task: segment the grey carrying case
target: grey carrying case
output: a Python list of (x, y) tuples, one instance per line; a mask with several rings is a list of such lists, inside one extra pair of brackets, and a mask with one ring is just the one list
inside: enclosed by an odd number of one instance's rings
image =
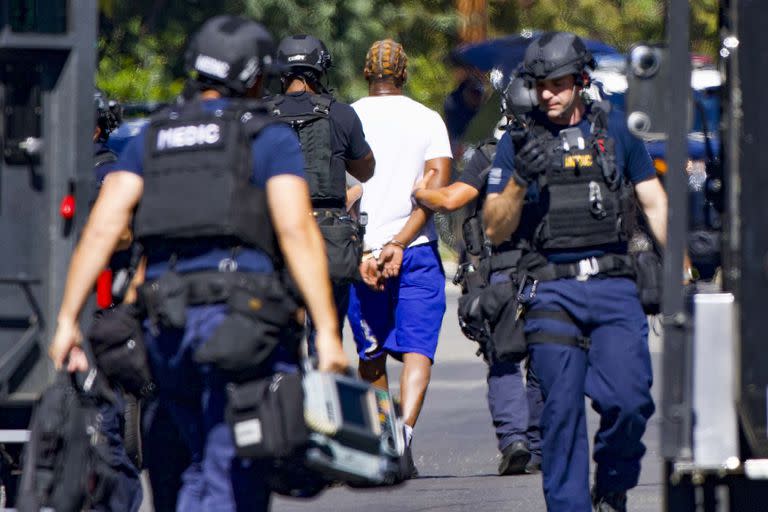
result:
[(232, 430), (237, 456), (245, 458), (283, 458), (293, 456), (301, 452), (306, 445), (309, 433), (304, 420), (304, 395), (301, 375), (297, 373), (278, 373), (271, 376), (241, 384), (230, 383), (227, 387), (228, 402), (225, 414), (226, 420)]

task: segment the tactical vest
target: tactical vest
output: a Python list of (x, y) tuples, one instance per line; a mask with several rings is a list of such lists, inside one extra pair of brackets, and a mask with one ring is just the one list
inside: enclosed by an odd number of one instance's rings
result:
[(161, 112), (151, 118), (145, 137), (144, 160), (144, 192), (135, 217), (135, 235), (144, 245), (171, 240), (183, 241), (201, 237), (232, 238), (233, 242), (262, 249), (276, 262), (280, 259), (267, 205), (266, 190), (252, 185), (253, 163), (251, 141), (272, 119), (266, 109), (259, 103), (233, 100), (225, 109), (207, 110), (197, 101)]
[(305, 162), (305, 173), (308, 183), (313, 206), (317, 208), (344, 208), (346, 196), (346, 166), (343, 160), (333, 155), (332, 144), (332, 129), (330, 119), (330, 109), (334, 99), (325, 95), (308, 94), (313, 110), (298, 114), (283, 113), (279, 107), (286, 101), (286, 96), (276, 96), (270, 103), (274, 116), (291, 126), (296, 132), (299, 138)]
[(94, 159), (94, 169), (97, 170), (104, 165), (111, 163), (117, 162), (117, 155), (111, 150), (105, 147), (103, 147), (95, 154)]
[[(568, 250), (626, 242), (632, 229), (629, 225), (633, 217), (631, 210), (633, 193), (630, 185), (616, 165), (615, 142), (607, 133), (607, 117), (610, 107), (602, 104), (594, 104), (588, 118), (591, 124), (590, 134), (584, 137), (584, 146), (563, 151), (562, 162), (558, 162), (540, 179), (541, 193), (541, 205), (545, 213), (535, 232), (534, 239), (536, 247), (543, 250)], [(562, 144), (559, 138), (552, 143)]]

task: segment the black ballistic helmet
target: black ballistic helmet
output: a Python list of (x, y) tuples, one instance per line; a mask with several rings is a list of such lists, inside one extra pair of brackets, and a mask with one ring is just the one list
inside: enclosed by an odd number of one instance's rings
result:
[(520, 76), (519, 69), (506, 73), (502, 70), (497, 68), (492, 71), (490, 79), (492, 86), (499, 94), (501, 98), (501, 110), (504, 115), (509, 116), (513, 116), (522, 115), (531, 112), (538, 104), (537, 94), (534, 89), (530, 87), (529, 81)]
[(332, 60), (331, 55), (325, 44), (320, 40), (310, 35), (295, 35), (284, 38), (280, 43), (277, 50), (277, 60), (283, 69), (284, 73), (309, 69), (315, 72), (317, 76), (323, 76), (332, 65)]
[(222, 84), (235, 94), (244, 94), (256, 81), (258, 77), (274, 70), (274, 42), (269, 32), (260, 23), (240, 17), (228, 15), (220, 15), (207, 20), (193, 37), (185, 55), (187, 72), (196, 72), (199, 80)]
[(97, 88), (94, 93), (94, 108), (95, 124), (100, 130), (99, 141), (107, 141), (111, 132), (118, 128), (122, 120), (122, 108), (120, 104), (113, 100), (108, 100), (103, 92)]
[(523, 75), (528, 78), (534, 80), (554, 79), (569, 75), (575, 75), (580, 76), (587, 68), (594, 69), (595, 61), (591, 53), (586, 47), (583, 41), (577, 35), (566, 32), (549, 32), (540, 36), (530, 43), (526, 50), (523, 65)]

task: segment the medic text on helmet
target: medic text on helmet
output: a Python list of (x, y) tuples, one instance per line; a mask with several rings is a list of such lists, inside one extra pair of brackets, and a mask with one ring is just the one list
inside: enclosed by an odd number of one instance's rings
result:
[(205, 124), (181, 126), (163, 129), (158, 131), (156, 143), (156, 150), (161, 151), (215, 145), (221, 140), (221, 130), (219, 125), (214, 123)]

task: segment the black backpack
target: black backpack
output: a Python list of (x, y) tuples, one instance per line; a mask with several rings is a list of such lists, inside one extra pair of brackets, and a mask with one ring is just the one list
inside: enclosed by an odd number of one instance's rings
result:
[(60, 512), (76, 512), (108, 500), (117, 479), (116, 471), (109, 466), (109, 447), (101, 429), (101, 417), (98, 406), (108, 399), (105, 383), (96, 370), (91, 370), (82, 386), (77, 383), (74, 376), (63, 371), (58, 374), (54, 383), (43, 392), (35, 408), (30, 428), (30, 439), (25, 449), (17, 509), (21, 512), (37, 512), (44, 506)]
[(346, 194), (346, 185), (345, 162), (332, 156), (330, 110), (334, 98), (325, 95), (309, 94), (309, 100), (312, 106), (312, 111), (299, 114), (289, 114), (281, 111), (280, 107), (287, 98), (283, 96), (276, 96), (268, 102), (274, 116), (288, 124), (295, 130), (300, 141), (305, 162), (305, 175), (308, 183), (317, 221), (325, 242), (330, 277), (333, 282), (341, 283), (359, 280), (359, 265), (362, 257), (363, 243), (363, 228), (345, 212)]

